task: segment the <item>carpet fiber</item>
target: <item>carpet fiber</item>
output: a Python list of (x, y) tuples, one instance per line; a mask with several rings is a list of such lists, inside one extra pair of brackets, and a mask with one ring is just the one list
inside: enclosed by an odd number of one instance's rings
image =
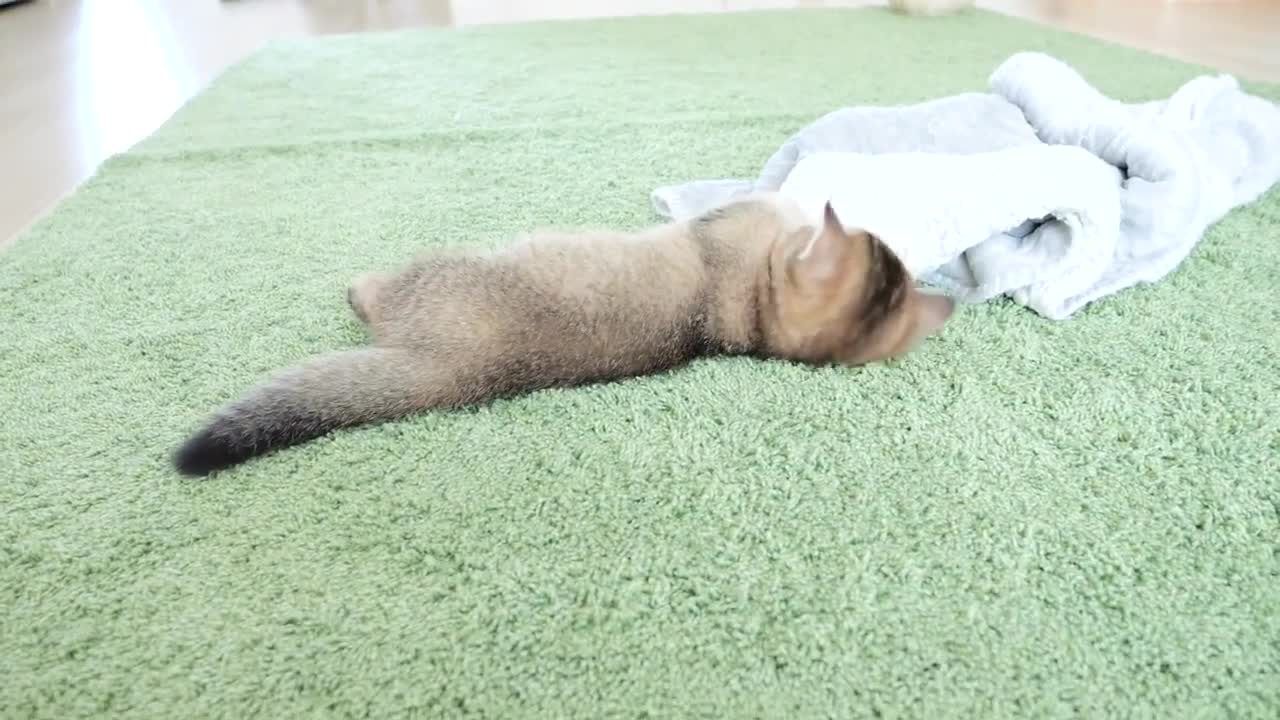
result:
[(0, 257), (0, 633), (0, 717), (72, 717), (563, 716), (874, 717), (1016, 716), (1277, 717), (1280, 697), (1280, 192), (1227, 217), (1171, 278), (1099, 303), (1068, 322), (1051, 322), (1004, 301), (963, 309), (942, 335), (902, 362), (851, 371), (736, 359), (703, 361), (667, 375), (527, 397), (338, 434), (199, 483), (174, 476), (167, 454), (208, 413), (278, 366), (363, 340), (343, 296), (354, 273), (396, 265), (420, 247), (495, 243), (530, 225), (646, 225), (652, 187), (693, 178), (749, 176), (788, 134), (838, 105), (910, 102), (984, 87), (988, 72), (1015, 50), (1043, 50), (1072, 63), (1103, 90), (1130, 101), (1165, 96), (1200, 69), (983, 13), (917, 23), (873, 9), (622, 20), (335, 38), (275, 44), (229, 71), (150, 139), (119, 157)]

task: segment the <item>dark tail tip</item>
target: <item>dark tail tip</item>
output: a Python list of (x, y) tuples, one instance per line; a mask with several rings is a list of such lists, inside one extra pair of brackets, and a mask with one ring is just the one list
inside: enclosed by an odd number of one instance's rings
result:
[(175, 453), (173, 457), (174, 465), (181, 474), (192, 477), (204, 477), (216, 471), (228, 468), (244, 461), (256, 454), (252, 445), (236, 442), (233, 437), (225, 433), (215, 432), (215, 428), (209, 426), (199, 431), (185, 442)]

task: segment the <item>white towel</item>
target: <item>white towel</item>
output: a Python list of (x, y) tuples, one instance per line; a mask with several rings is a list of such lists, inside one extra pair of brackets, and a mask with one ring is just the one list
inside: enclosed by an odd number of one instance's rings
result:
[(681, 220), (752, 190), (782, 190), (810, 204), (826, 194), (846, 223), (882, 233), (918, 276), (974, 303), (1005, 293), (1048, 318), (1065, 319), (1088, 303), (1135, 284), (1162, 279), (1186, 257), (1209, 226), (1232, 209), (1253, 200), (1280, 179), (1280, 108), (1243, 92), (1231, 76), (1194, 78), (1167, 100), (1130, 105), (1106, 98), (1064, 63), (1039, 53), (1021, 53), (1004, 62), (989, 79), (993, 94), (966, 94), (906, 107), (842, 109), (824, 116), (789, 140), (767, 162), (756, 180), (703, 181), (656, 189), (652, 200), (659, 215)]
[(845, 225), (872, 231), (895, 251), (914, 275), (965, 302), (981, 302), (1005, 293), (1048, 317), (1057, 317), (1064, 300), (1087, 291), (1104, 272), (1117, 240), (1120, 222), (1119, 172), (1090, 153), (1077, 147), (1033, 145), (992, 152), (964, 155), (921, 153), (870, 154), (821, 152), (806, 156), (796, 165), (782, 185), (781, 192), (798, 200), (810, 214), (820, 213), (828, 199)]
[(1119, 239), (1105, 271), (1082, 293), (1062, 299), (1061, 314), (1065, 316), (1099, 298), (1143, 282), (1155, 282), (1174, 270), (1191, 252), (1209, 226), (1235, 208), (1255, 200), (1280, 179), (1280, 109), (1275, 104), (1243, 92), (1232, 76), (1202, 76), (1184, 84), (1169, 100), (1129, 106), (1102, 95), (1066, 64), (1039, 53), (1022, 53), (1003, 63), (990, 78), (994, 92), (1020, 108), (1042, 142), (1082, 147), (1125, 172), (1121, 194), (1122, 222)]

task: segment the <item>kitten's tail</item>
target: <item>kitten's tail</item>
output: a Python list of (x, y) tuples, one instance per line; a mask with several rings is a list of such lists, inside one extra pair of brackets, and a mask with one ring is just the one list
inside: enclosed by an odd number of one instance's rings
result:
[(422, 409), (445, 404), (443, 392), (447, 385), (439, 382), (428, 358), (408, 350), (376, 347), (328, 354), (284, 371), (250, 391), (246, 396), (221, 410), (174, 453), (173, 462), (181, 473), (191, 476), (202, 476), (278, 449), (311, 440), (338, 428), (394, 419)]

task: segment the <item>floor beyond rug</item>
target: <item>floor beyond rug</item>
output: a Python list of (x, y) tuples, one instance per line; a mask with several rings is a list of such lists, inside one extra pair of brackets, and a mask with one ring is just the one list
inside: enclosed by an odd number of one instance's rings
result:
[(677, 717), (1277, 717), (1280, 709), (1280, 191), (1221, 221), (1178, 272), (1054, 323), (1005, 301), (963, 309), (942, 335), (902, 362), (852, 371), (740, 360), (707, 360), (668, 375), (533, 396), (333, 435), (201, 483), (177, 478), (167, 454), (207, 413), (273, 369), (317, 352), (364, 341), (343, 294), (355, 273), (395, 265), (421, 247), (498, 242), (531, 225), (646, 225), (652, 188), (694, 178), (750, 176), (788, 134), (836, 106), (911, 102), (984, 88), (988, 72), (1014, 51), (1042, 50), (1070, 62), (1103, 91), (1128, 101), (1163, 97), (1202, 69), (980, 12), (923, 22), (871, 9), (632, 19), (347, 37), (275, 44), (232, 69), (149, 140), (114, 160), (0, 257), (0, 679), (0, 717)]

